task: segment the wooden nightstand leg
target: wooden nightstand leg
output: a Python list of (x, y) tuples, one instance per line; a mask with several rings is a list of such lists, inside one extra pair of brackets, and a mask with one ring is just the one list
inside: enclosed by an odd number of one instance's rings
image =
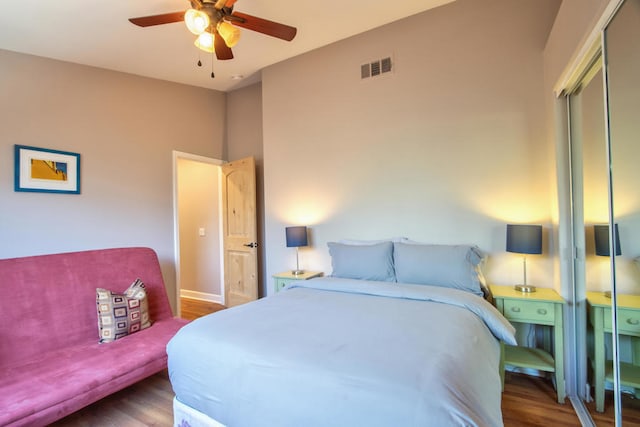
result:
[(504, 363), (505, 355), (505, 346), (504, 342), (500, 341), (500, 361), (499, 372), (500, 374), (502, 391), (504, 391), (505, 373), (505, 361)]

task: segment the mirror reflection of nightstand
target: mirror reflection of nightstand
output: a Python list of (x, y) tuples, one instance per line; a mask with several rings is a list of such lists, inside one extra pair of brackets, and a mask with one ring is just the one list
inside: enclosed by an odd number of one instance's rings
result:
[[(595, 390), (596, 411), (604, 412), (604, 394), (606, 381), (613, 382), (613, 367), (611, 361), (606, 360), (605, 343), (605, 334), (612, 332), (611, 298), (606, 296), (603, 292), (587, 292), (587, 298), (589, 313), (589, 321), (593, 328), (594, 338), (594, 350), (591, 359), (592, 368), (594, 373), (593, 383)], [(620, 363), (620, 377), (621, 385), (640, 389), (640, 295), (627, 295), (617, 294), (617, 301), (618, 335), (624, 335), (632, 337), (633, 346), (633, 357), (634, 363)]]
[(301, 280), (307, 280), (316, 277), (322, 276), (323, 272), (311, 271), (305, 271), (300, 274), (295, 274), (291, 271), (284, 272), (273, 275), (274, 281), (274, 289), (276, 293), (289, 284), (294, 281)]

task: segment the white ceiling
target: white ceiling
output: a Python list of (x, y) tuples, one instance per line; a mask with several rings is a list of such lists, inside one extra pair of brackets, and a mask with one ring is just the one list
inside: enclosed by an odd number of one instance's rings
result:
[[(194, 37), (182, 23), (176, 23), (144, 28), (131, 24), (127, 18), (181, 11), (190, 7), (188, 0), (3, 0), (0, 6), (0, 49), (4, 49), (208, 88), (226, 91), (259, 81), (259, 70), (269, 65), (385, 24), (450, 2), (455, 0), (353, 0), (338, 2), (311, 0), (237, 0), (233, 10), (297, 27), (299, 33), (291, 43), (243, 29), (239, 43), (233, 49), (234, 59), (227, 61), (214, 60), (215, 79), (211, 79), (211, 55), (201, 51), (202, 69), (196, 66), (200, 51), (193, 45)], [(235, 75), (245, 76), (242, 80), (231, 79)]]

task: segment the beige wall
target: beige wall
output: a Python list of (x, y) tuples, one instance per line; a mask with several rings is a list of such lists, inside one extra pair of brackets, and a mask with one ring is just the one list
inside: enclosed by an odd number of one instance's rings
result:
[[(267, 68), (263, 72), (266, 244), (267, 273), (272, 274), (293, 267), (296, 253), (284, 246), (284, 226), (302, 224), (312, 227), (312, 247), (300, 250), (302, 267), (331, 272), (326, 242), (343, 238), (374, 239), (400, 235), (432, 243), (474, 243), (491, 254), (487, 269), (488, 278), (497, 283), (513, 283), (522, 280), (522, 261), (519, 256), (505, 253), (505, 223), (512, 222), (551, 224), (549, 176), (555, 166), (545, 147), (545, 125), (542, 52), (559, 3), (555, 1), (459, 0), (448, 5), (399, 21)], [(360, 63), (392, 54), (395, 71), (376, 80), (360, 81)], [(529, 283), (551, 287), (552, 268), (549, 255), (529, 257)]]
[[(262, 250), (269, 264), (263, 267), (263, 282), (270, 286), (272, 273), (292, 267), (295, 253), (284, 247), (284, 226), (302, 222), (312, 227), (312, 247), (300, 252), (304, 266), (330, 272), (325, 241), (348, 237), (375, 238), (400, 234), (425, 241), (476, 243), (491, 254), (490, 278), (507, 283), (521, 277), (518, 257), (504, 254), (504, 223), (508, 221), (556, 222), (562, 209), (564, 153), (555, 151), (552, 87), (605, 6), (606, 0), (564, 0), (544, 51), (543, 69), (540, 57), (557, 2), (522, 2), (489, 0), (483, 3), (462, 0), (267, 68), (263, 83), (226, 94), (0, 50), (0, 150), (0, 177), (0, 258), (99, 247), (141, 244), (158, 250), (169, 289), (174, 287), (170, 162), (172, 149), (222, 159), (233, 159), (253, 155), (258, 163), (259, 205), (265, 204)], [(24, 144), (82, 153), (82, 196), (13, 193), (13, 144)], [(395, 72), (376, 81), (360, 82), (359, 64), (392, 54)], [(530, 276), (545, 283), (551, 267), (547, 255), (530, 259)], [(547, 240), (549, 256), (557, 249), (558, 240), (553, 232)], [(260, 181), (264, 162), (268, 163), (264, 185), (269, 196), (265, 202)], [(546, 103), (545, 129), (541, 121), (541, 102)], [(262, 160), (263, 108), (265, 154)], [(554, 158), (558, 161), (560, 177), (556, 176)]]
[(571, 60), (577, 56), (581, 46), (602, 15), (610, 0), (563, 0), (557, 15), (544, 52), (545, 66), (545, 80), (551, 89), (557, 82), (563, 72), (569, 65)]
[(554, 287), (566, 298), (572, 297), (573, 258), (572, 237), (569, 145), (567, 139), (565, 100), (561, 97), (556, 97), (554, 90), (572, 66), (573, 62), (579, 57), (588, 38), (600, 19), (610, 0), (563, 0), (548, 38), (544, 53), (544, 89), (546, 116), (546, 139), (545, 149), (551, 158), (555, 159), (556, 167), (550, 171), (549, 184), (551, 191), (551, 199), (554, 243)]
[[(173, 237), (172, 172), (172, 149), (221, 159), (223, 153), (225, 98), (224, 93), (0, 50), (0, 198), (0, 258), (88, 249), (136, 245), (152, 247), (158, 253), (171, 301), (175, 304), (175, 277)], [(81, 195), (70, 195), (13, 192), (13, 148), (14, 143), (81, 153)]]
[(258, 263), (260, 288), (259, 293), (261, 297), (265, 295), (264, 283), (269, 281), (265, 274), (264, 258), (266, 253), (264, 227), (264, 174), (262, 104), (262, 85), (259, 83), (227, 93), (227, 141), (225, 159), (231, 161), (251, 156), (255, 158), (256, 164), (257, 227), (258, 239)]
[(185, 158), (177, 158), (178, 211), (180, 240), (180, 263), (179, 267), (180, 283), (180, 295), (190, 297), (213, 299), (217, 302), (222, 302), (221, 270), (221, 245), (220, 166), (213, 164)]

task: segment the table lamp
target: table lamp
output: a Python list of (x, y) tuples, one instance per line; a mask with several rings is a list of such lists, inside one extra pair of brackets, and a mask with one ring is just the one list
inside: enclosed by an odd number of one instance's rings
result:
[(307, 234), (307, 226), (295, 226), (291, 227), (286, 227), (286, 247), (296, 247), (296, 269), (292, 271), (292, 274), (297, 275), (304, 273), (304, 271), (299, 268), (299, 247), (308, 245)]
[(526, 254), (542, 254), (542, 225), (508, 224), (506, 234), (506, 252), (525, 254), (523, 258), (524, 283), (520, 285), (515, 285), (515, 289), (522, 292), (535, 292), (536, 288), (527, 284), (526, 261)]

